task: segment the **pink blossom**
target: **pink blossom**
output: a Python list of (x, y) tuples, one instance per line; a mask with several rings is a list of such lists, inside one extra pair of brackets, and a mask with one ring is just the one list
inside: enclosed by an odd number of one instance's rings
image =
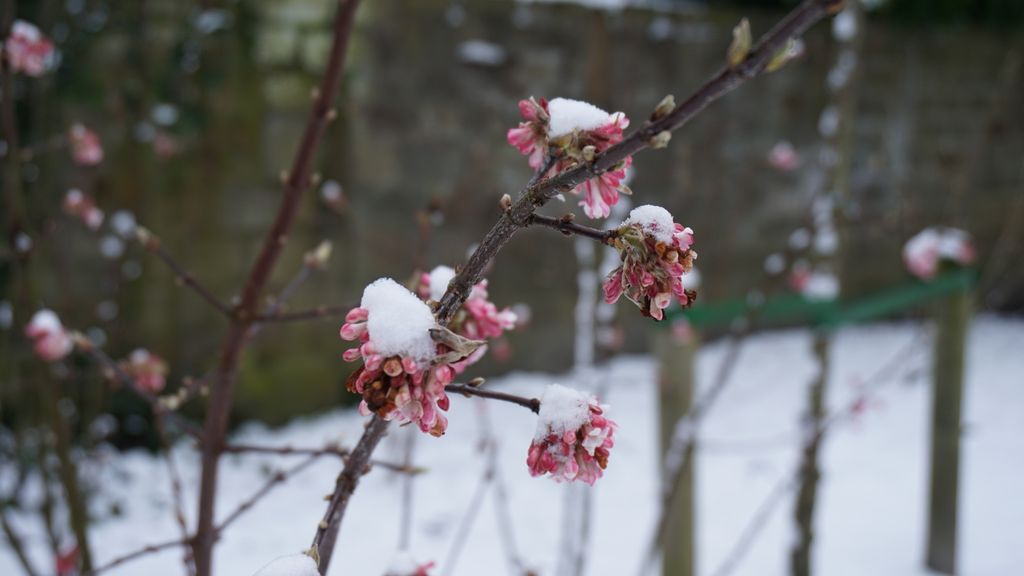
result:
[(768, 157), (770, 165), (774, 168), (780, 171), (787, 172), (791, 171), (798, 167), (800, 163), (800, 158), (792, 144), (787, 141), (780, 141), (773, 146)]
[(48, 362), (54, 362), (63, 358), (69, 354), (73, 348), (72, 338), (61, 322), (58, 316), (52, 311), (48, 309), (41, 309), (34, 314), (30, 321), (25, 327), (25, 335), (34, 341), (34, 350), (37, 356)]
[[(621, 112), (610, 114), (587, 103), (558, 98), (548, 102), (542, 98), (539, 102), (532, 98), (519, 103), (521, 114), (525, 121), (507, 132), (508, 142), (529, 158), (528, 164), (536, 170), (543, 165), (545, 156), (550, 150), (555, 156), (556, 161), (546, 176), (563, 172), (592, 160), (594, 154), (599, 154), (622, 141), (629, 119)], [(610, 214), (610, 207), (617, 204), (620, 194), (631, 194), (625, 182), (627, 169), (631, 164), (631, 157), (603, 173), (575, 187), (572, 192), (578, 194), (583, 193), (584, 197), (579, 203), (589, 218), (604, 218)], [(560, 116), (554, 117), (556, 104)], [(558, 125), (553, 132), (552, 126), (557, 120)]]
[(975, 250), (968, 234), (962, 230), (951, 228), (932, 227), (923, 230), (908, 241), (903, 248), (903, 256), (904, 262), (910, 272), (916, 277), (926, 280), (935, 277), (942, 263), (963, 266), (971, 264), (975, 258)]
[(362, 360), (363, 365), (350, 375), (346, 383), (348, 390), (361, 395), (360, 413), (367, 415), (372, 412), (387, 420), (416, 423), (421, 430), (435, 436), (444, 435), (448, 421), (443, 413), (450, 405), (444, 388), (453, 380), (455, 371), (450, 365), (436, 362), (437, 352), (446, 352), (443, 346), (430, 340), (429, 329), (434, 326), (431, 310), (414, 295), (390, 279), (381, 279), (367, 287), (360, 306), (349, 311), (340, 332), (341, 339), (358, 341), (359, 346), (346, 351), (342, 357), (349, 362)]
[(133, 351), (125, 364), (126, 370), (144, 390), (155, 394), (161, 392), (165, 387), (168, 368), (166, 363), (163, 359), (147, 350), (139, 348)]
[(41, 33), (35, 25), (21, 20), (16, 20), (13, 24), (9, 35), (4, 42), (4, 52), (12, 70), (24, 73), (29, 76), (38, 77), (45, 73), (53, 63), (55, 53), (53, 43)]
[(104, 213), (95, 205), (95, 201), (91, 196), (84, 194), (79, 189), (71, 189), (66, 194), (63, 203), (63, 209), (66, 213), (79, 219), (91, 230), (97, 230), (101, 226), (104, 219)]
[(689, 306), (696, 297), (696, 291), (684, 288), (682, 276), (691, 270), (697, 254), (692, 248), (694, 231), (674, 222), (672, 215), (662, 208), (648, 205), (635, 208), (619, 227), (613, 239), (613, 246), (620, 251), (621, 264), (606, 277), (603, 287), (606, 303), (615, 303), (622, 294), (636, 304), (644, 315), (660, 321), (663, 317), (663, 310), (670, 305), (673, 297), (684, 307)]
[(74, 123), (69, 130), (69, 138), (73, 160), (76, 163), (83, 166), (94, 166), (99, 164), (104, 159), (104, 151), (99, 137), (96, 133), (79, 123)]
[(595, 397), (557, 384), (549, 386), (541, 400), (536, 433), (528, 451), (527, 463), (531, 476), (549, 474), (557, 482), (581, 480), (591, 486), (603, 475), (603, 471), (607, 466), (610, 450), (614, 445), (614, 434), (618, 424), (603, 415), (608, 406), (601, 406)]

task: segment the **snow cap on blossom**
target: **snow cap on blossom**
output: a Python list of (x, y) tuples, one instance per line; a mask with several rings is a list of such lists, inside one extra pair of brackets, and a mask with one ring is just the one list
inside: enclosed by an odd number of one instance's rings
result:
[(429, 570), (433, 568), (435, 564), (434, 562), (420, 563), (409, 553), (404, 551), (398, 553), (386, 570), (383, 576), (430, 576)]
[(34, 77), (42, 76), (55, 62), (55, 52), (53, 43), (41, 33), (35, 25), (21, 20), (16, 20), (11, 27), (10, 34), (4, 42), (4, 54), (12, 70)]
[(908, 269), (914, 276), (925, 280), (933, 278), (937, 273), (941, 264), (945, 262), (963, 266), (971, 264), (975, 257), (975, 250), (969, 236), (965, 231), (954, 228), (931, 227), (922, 231), (910, 239), (903, 248), (903, 256), (904, 262)]
[(165, 387), (168, 368), (166, 363), (163, 359), (147, 350), (139, 348), (133, 351), (126, 362), (126, 370), (142, 388), (152, 393), (159, 393)]
[(65, 328), (56, 313), (48, 309), (41, 309), (34, 314), (30, 321), (25, 327), (25, 335), (34, 341), (34, 350), (37, 356), (48, 362), (53, 362), (61, 359), (69, 354), (73, 348), (73, 342), (71, 336)]
[(581, 480), (591, 486), (603, 475), (603, 471), (607, 466), (610, 450), (614, 445), (614, 435), (617, 425), (603, 415), (608, 406), (603, 406), (591, 395), (557, 384), (551, 384), (542, 396), (535, 435), (528, 452), (527, 462), (531, 476), (548, 474), (557, 482)]
[(643, 314), (659, 320), (663, 319), (663, 310), (670, 305), (673, 297), (684, 307), (689, 306), (696, 297), (695, 290), (684, 288), (683, 275), (691, 271), (697, 255), (692, 248), (694, 231), (675, 222), (671, 214), (663, 208), (651, 205), (645, 205), (633, 209), (627, 219), (622, 222), (612, 239), (613, 246), (620, 252), (621, 264), (606, 276), (603, 286), (606, 303), (615, 303), (623, 294), (638, 306)]
[(273, 561), (255, 573), (253, 576), (320, 576), (319, 569), (316, 560), (307, 554), (295, 554), (281, 557)]
[(360, 346), (345, 351), (344, 358), (348, 361), (363, 360), (363, 365), (350, 376), (346, 384), (349, 390), (363, 396), (359, 410), (364, 414), (375, 413), (384, 419), (416, 423), (422, 431), (438, 436), (443, 435), (447, 426), (447, 418), (440, 412), (448, 410), (449, 401), (444, 390), (454, 375), (454, 370), (438, 356), (439, 346), (430, 335), (437, 326), (429, 306), (404, 287), (389, 278), (382, 278), (370, 284), (364, 291), (360, 306), (349, 311), (339, 333), (343, 340), (359, 340)]
[[(507, 132), (507, 141), (529, 158), (529, 165), (536, 170), (540, 168), (549, 149), (553, 151), (556, 161), (551, 169), (557, 174), (593, 159), (593, 155), (601, 153), (623, 139), (623, 131), (629, 124), (628, 118), (621, 112), (609, 113), (589, 103), (565, 98), (556, 98), (550, 101), (530, 99), (518, 103), (524, 121)], [(583, 192), (584, 198), (580, 203), (589, 218), (606, 218), (610, 213), (610, 207), (617, 203), (620, 194), (631, 194), (625, 182), (627, 169), (633, 160), (628, 158), (620, 164), (576, 187), (572, 193)]]
[(104, 151), (99, 136), (93, 131), (89, 129), (80, 123), (74, 123), (69, 130), (69, 138), (72, 155), (74, 162), (83, 166), (94, 166), (99, 164), (104, 159)]

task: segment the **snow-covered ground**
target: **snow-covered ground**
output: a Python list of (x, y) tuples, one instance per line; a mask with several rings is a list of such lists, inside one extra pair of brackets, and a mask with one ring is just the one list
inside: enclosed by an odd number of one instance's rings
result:
[[(829, 402), (835, 409), (847, 405), (858, 393), (858, 384), (867, 381), (880, 386), (860, 418), (835, 428), (826, 440), (814, 559), (818, 574), (829, 576), (922, 575), (927, 470), (929, 337), (920, 324), (882, 324), (843, 330), (836, 341)], [(705, 445), (697, 458), (698, 560), (700, 574), (711, 574), (727, 556), (755, 511), (783, 478), (793, 474), (799, 440), (798, 421), (813, 368), (808, 331), (796, 330), (759, 334), (745, 342), (737, 370), (700, 431)], [(1024, 459), (1024, 322), (986, 317), (976, 322), (970, 335), (963, 441), (960, 572), (967, 576), (1002, 576), (1019, 573), (1024, 557), (1020, 536), (1024, 520), (1024, 500), (1020, 493)], [(620, 424), (608, 471), (597, 484), (588, 575), (634, 575), (653, 524), (657, 499), (654, 365), (648, 357), (616, 359), (605, 372), (611, 379), (610, 416)], [(412, 549), (417, 559), (443, 561), (486, 464), (479, 452), (480, 421), (470, 399), (453, 398), (448, 433), (444, 438), (418, 437), (416, 462), (430, 469), (416, 481)], [(329, 457), (292, 478), (227, 531), (216, 555), (219, 574), (248, 576), (277, 556), (298, 552), (309, 545), (340, 464)], [(564, 486), (527, 474), (525, 459), (536, 416), (517, 406), (489, 403), (491, 420), (501, 443), (500, 472), (507, 483), (518, 548), (539, 574), (552, 574), (559, 543)], [(125, 514), (95, 527), (94, 542), (100, 561), (178, 535), (170, 513), (169, 483), (162, 460), (134, 452), (115, 459), (103, 473), (105, 494), (98, 506), (119, 501)], [(378, 468), (363, 479), (345, 519), (331, 574), (380, 575), (397, 548), (401, 477)], [(355, 441), (364, 419), (352, 411), (338, 411), (270, 431), (258, 426), (247, 426), (235, 440), (272, 445), (318, 446), (329, 440)], [(756, 576), (784, 574), (791, 535), (791, 494), (776, 507), (763, 530), (734, 572)], [(507, 572), (493, 500), (488, 492), (454, 574), (499, 574)], [(268, 470), (283, 463), (281, 456), (229, 456), (223, 466), (220, 508), (221, 518), (264, 483)], [(109, 574), (181, 575), (180, 551), (168, 551), (125, 565)], [(539, 395), (550, 381), (569, 383), (566, 377), (520, 373), (487, 384), (526, 395)], [(702, 386), (708, 385), (726, 348), (718, 343), (703, 350), (698, 365)], [(192, 515), (198, 467), (188, 448), (179, 450)], [(378, 454), (381, 459), (399, 460), (405, 429), (392, 435)], [(0, 546), (0, 574), (19, 574), (12, 552)], [(900, 357), (884, 381), (871, 375)], [(42, 553), (42, 542), (37, 537), (33, 552)]]

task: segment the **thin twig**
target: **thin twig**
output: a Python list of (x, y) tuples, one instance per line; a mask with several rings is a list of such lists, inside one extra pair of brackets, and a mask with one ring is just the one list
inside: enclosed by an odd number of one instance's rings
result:
[(134, 551), (115, 558), (107, 563), (97, 567), (88, 572), (84, 572), (82, 576), (93, 576), (110, 570), (118, 566), (148, 555), (168, 549), (182, 546), (186, 546), (190, 544), (190, 539), (180, 539), (169, 540), (144, 546)]
[(351, 305), (334, 305), (332, 306), (320, 306), (311, 309), (291, 312), (269, 312), (265, 314), (255, 315), (254, 320), (259, 323), (284, 322), (291, 322), (333, 317), (343, 316), (355, 306)]
[(713, 572), (713, 576), (727, 576), (733, 572), (762, 531), (776, 508), (793, 489), (797, 488), (797, 481), (790, 475), (785, 475), (777, 484), (760, 505), (752, 518), (720, 566)]
[(616, 229), (604, 230), (594, 228), (574, 223), (571, 213), (559, 218), (540, 215), (535, 213), (531, 215), (527, 225), (534, 226), (539, 226), (551, 228), (556, 230), (567, 236), (575, 235), (590, 238), (604, 244), (609, 244), (611, 240), (615, 237), (617, 233)]
[(539, 399), (535, 398), (529, 398), (507, 393), (484, 389), (472, 386), (460, 384), (450, 384), (444, 389), (448, 393), (460, 394), (468, 397), (473, 396), (482, 398), (507, 402), (522, 406), (529, 409), (535, 413), (539, 413), (541, 403)]
[[(167, 467), (170, 481), (175, 520), (179, 527), (182, 539), (187, 540), (190, 536), (185, 515), (181, 477), (174, 458), (172, 446), (168, 436), (164, 420), (164, 414), (157, 410), (153, 410), (154, 419), (162, 447), (162, 455)], [(190, 550), (186, 548), (183, 560), (187, 574), (195, 575), (195, 569)]]
[(176, 282), (191, 289), (209, 304), (228, 318), (232, 317), (232, 309), (216, 296), (190, 273), (184, 269), (164, 247), (158, 238), (150, 234), (142, 243), (145, 250), (153, 254), (167, 266), (175, 274)]
[[(351, 451), (335, 444), (330, 444), (320, 448), (309, 448), (286, 446), (266, 446), (247, 444), (225, 444), (222, 450), (225, 453), (246, 453), (288, 455), (308, 455), (312, 456), (333, 455), (344, 459), (350, 457)], [(373, 459), (370, 464), (396, 472), (415, 475), (426, 471), (421, 467), (411, 466), (403, 464)]]
[(241, 503), (217, 526), (216, 531), (218, 535), (249, 510), (277, 486), (283, 484), (286, 480), (310, 466), (327, 453), (315, 453), (310, 455), (298, 464), (286, 470), (278, 471), (272, 474), (270, 479), (259, 489)]
[(6, 505), (0, 505), (0, 527), (3, 531), (10, 547), (14, 552), (26, 576), (37, 576), (39, 573), (32, 564), (27, 554), (25, 545), (21, 537), (9, 522), (6, 513)]

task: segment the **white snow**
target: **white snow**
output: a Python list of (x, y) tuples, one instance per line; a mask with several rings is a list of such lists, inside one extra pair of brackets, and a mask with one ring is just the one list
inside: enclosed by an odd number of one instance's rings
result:
[[(833, 428), (822, 446), (822, 475), (815, 519), (814, 573), (829, 576), (927, 576), (924, 567), (930, 413), (930, 338), (921, 324), (906, 322), (839, 330), (834, 341), (827, 401), (832, 412), (849, 405), (880, 367), (899, 357), (898, 369), (890, 370), (858, 419)], [(744, 344), (732, 379), (701, 425), (695, 468), (698, 575), (710, 576), (724, 560), (763, 501), (797, 466), (807, 386), (815, 372), (809, 330), (785, 330), (754, 335)], [(1024, 525), (1024, 499), (1019, 498), (1024, 452), (1024, 354), (1024, 321), (984, 317), (974, 323), (968, 339), (962, 437), (959, 574), (963, 576), (1006, 576), (1020, 572), (1020, 526)], [(593, 522), (587, 576), (634, 576), (653, 527), (658, 495), (657, 380), (654, 363), (647, 357), (624, 357), (601, 368), (619, 427), (606, 474), (593, 489)], [(417, 479), (410, 552), (418, 559), (442, 562), (488, 463), (479, 450), (482, 428), (471, 400), (455, 396), (449, 414), (451, 421), (445, 438), (417, 441), (415, 463), (429, 469)], [(142, 451), (110, 455), (98, 466), (85, 469), (98, 491), (92, 510), (100, 520), (93, 532), (96, 561), (103, 563), (142, 546), (178, 537), (165, 462)], [(331, 489), (341, 465), (337, 460), (324, 459), (288, 480), (225, 531), (215, 557), (215, 572), (227, 576), (253, 574), (271, 559), (307, 548), (324, 511), (323, 495)], [(492, 429), (498, 432), (500, 476), (505, 480), (516, 542), (529, 568), (546, 575), (554, 574), (562, 528), (561, 512), (566, 486), (529, 476), (524, 462), (537, 417), (517, 405), (489, 403)], [(378, 467), (362, 479), (343, 524), (329, 575), (381, 575), (391, 562), (399, 535), (402, 478)], [(257, 425), (246, 425), (233, 440), (267, 445), (320, 446), (329, 441), (356, 442), (366, 421), (353, 410), (338, 410), (273, 430)], [(771, 512), (765, 525), (732, 576), (785, 576), (793, 533), (791, 492)], [(217, 518), (222, 519), (266, 482), (271, 471), (299, 463), (302, 456), (228, 455), (222, 460)], [(453, 576), (508, 573), (492, 492), (488, 490)], [(171, 549), (111, 569), (108, 576), (181, 576), (181, 551)], [(11, 509), (9, 517), (27, 535), (30, 555), (38, 567), (52, 566), (44, 531), (35, 517)], [(539, 396), (555, 376), (520, 373), (489, 380), (487, 386), (526, 396)], [(186, 513), (192, 526), (199, 468), (194, 449), (185, 441), (175, 450), (185, 485)], [(715, 343), (702, 348), (696, 366), (699, 390), (708, 390), (728, 347)], [(384, 460), (401, 460), (403, 434), (387, 436), (375, 456)], [(14, 555), (0, 539), (0, 574), (22, 574)], [(123, 510), (119, 518), (106, 515), (114, 503)], [(12, 469), (0, 466), (0, 480)]]
[(499, 66), (505, 63), (508, 58), (507, 51), (500, 45), (480, 39), (472, 39), (460, 43), (457, 49), (457, 54), (461, 61), (465, 63), (490, 67)]
[(319, 571), (316, 563), (310, 556), (303, 554), (295, 554), (278, 558), (254, 574), (253, 576), (319, 576)]
[(26, 21), (20, 20), (15, 20), (11, 26), (11, 35), (14, 37), (19, 37), (24, 40), (30, 42), (37, 42), (42, 40), (42, 34), (38, 27)]
[(548, 102), (548, 111), (550, 118), (548, 134), (550, 138), (557, 138), (571, 133), (577, 130), (586, 131), (597, 129), (611, 121), (611, 117), (606, 111), (586, 102), (563, 98), (555, 98)]
[(442, 265), (434, 268), (429, 274), (430, 299), (439, 302), (445, 293), (450, 282), (455, 276), (455, 272), (453, 268)]
[(400, 551), (393, 559), (385, 572), (385, 576), (413, 576), (417, 571), (420, 565), (410, 553), (406, 551)]
[(397, 356), (409, 357), (419, 361), (430, 360), (435, 356), (436, 346), (429, 333), (436, 323), (430, 308), (413, 293), (390, 278), (381, 278), (365, 287), (360, 306), (368, 311), (367, 329), (371, 340), (380, 354), (386, 357)]
[(63, 325), (56, 313), (49, 309), (40, 309), (31, 318), (29, 325), (32, 329), (40, 332), (53, 333), (62, 332), (64, 329)]
[(832, 272), (819, 271), (815, 271), (810, 274), (804, 287), (801, 292), (806, 297), (813, 300), (831, 300), (838, 297), (840, 290), (839, 282), (836, 276)]
[(589, 394), (558, 384), (551, 384), (546, 389), (542, 397), (534, 439), (539, 441), (552, 434), (561, 436), (566, 432), (577, 430), (587, 422), (590, 416), (589, 401)]
[(843, 10), (835, 16), (832, 22), (832, 30), (834, 38), (842, 42), (847, 42), (854, 38), (857, 32), (857, 20), (852, 8), (848, 8)]
[(675, 230), (675, 224), (672, 215), (664, 208), (653, 205), (642, 205), (631, 210), (628, 218), (623, 221), (622, 225), (638, 225), (646, 232), (662, 243), (671, 244)]

